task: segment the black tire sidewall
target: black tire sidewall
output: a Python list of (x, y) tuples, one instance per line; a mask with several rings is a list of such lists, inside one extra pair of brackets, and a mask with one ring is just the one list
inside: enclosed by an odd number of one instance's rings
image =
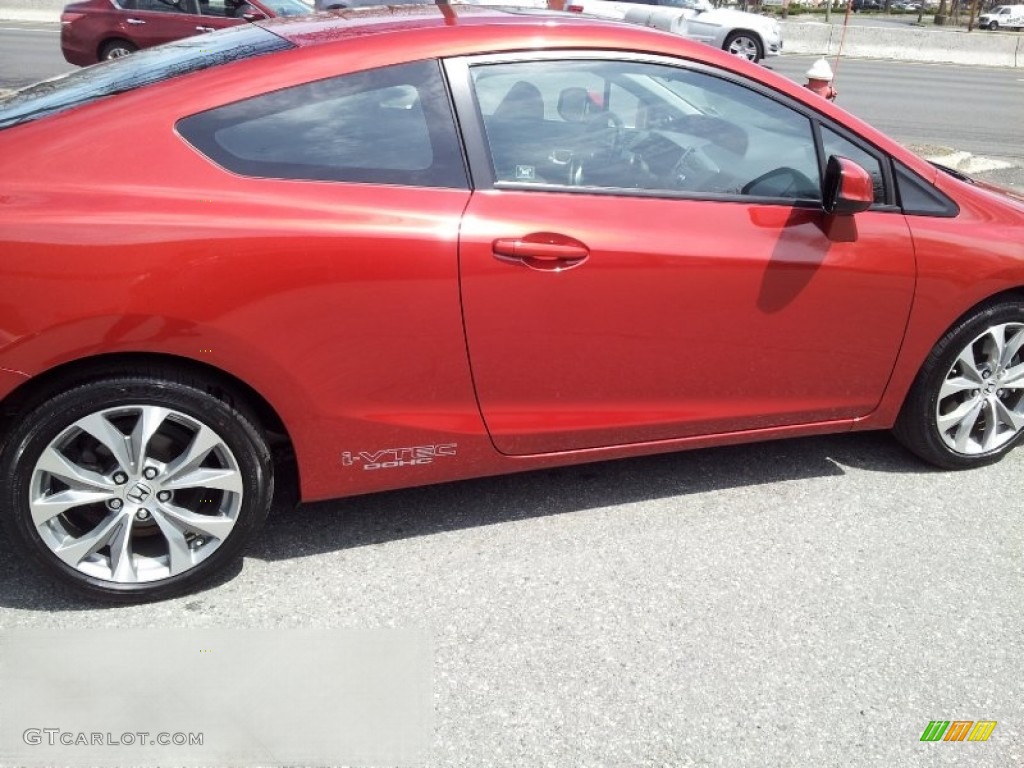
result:
[[(12, 431), (0, 456), (0, 503), (5, 523), (28, 559), (60, 582), (86, 595), (124, 601), (162, 599), (191, 589), (210, 578), (239, 556), (265, 520), (273, 493), (273, 474), (269, 450), (248, 416), (206, 392), (181, 383), (141, 378), (126, 378), (87, 384), (62, 394), (34, 409)], [(201, 563), (181, 574), (158, 581), (132, 584), (119, 584), (82, 574), (56, 557), (35, 530), (27, 504), (33, 470), (41, 454), (62, 431), (79, 419), (97, 411), (125, 405), (156, 405), (172, 408), (194, 418), (215, 431), (233, 453), (243, 480), (243, 497), (236, 523), (226, 540)]]

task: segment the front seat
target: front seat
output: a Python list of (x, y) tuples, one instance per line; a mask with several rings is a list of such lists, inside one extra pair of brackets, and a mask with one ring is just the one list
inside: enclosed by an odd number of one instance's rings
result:
[(502, 181), (535, 182), (551, 181), (549, 169), (550, 140), (547, 136), (544, 99), (537, 86), (527, 81), (520, 80), (513, 84), (490, 117), (484, 120), (497, 180)]
[(543, 97), (536, 85), (522, 80), (514, 83), (497, 107), (493, 115), (496, 120), (520, 120), (543, 121), (545, 113)]

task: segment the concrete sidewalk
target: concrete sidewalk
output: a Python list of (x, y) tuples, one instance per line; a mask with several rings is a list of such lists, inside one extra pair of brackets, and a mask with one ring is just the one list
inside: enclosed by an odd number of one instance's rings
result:
[[(792, 53), (835, 56), (843, 39), (843, 55), (852, 58), (890, 59), (904, 61), (1007, 67), (1024, 67), (1024, 34), (976, 32), (915, 27), (871, 26), (861, 24), (848, 26), (844, 41), (842, 23), (826, 24), (820, 21), (782, 21), (784, 52)], [(0, 19), (31, 22), (58, 22), (66, 0), (0, 0)]]

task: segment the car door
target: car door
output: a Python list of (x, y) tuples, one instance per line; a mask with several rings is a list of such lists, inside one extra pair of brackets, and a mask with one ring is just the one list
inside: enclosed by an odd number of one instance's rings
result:
[[(869, 413), (880, 400), (902, 338), (914, 289), (914, 257), (907, 224), (891, 201), (885, 163), (837, 127), (822, 127), (802, 110), (752, 84), (664, 60), (625, 61), (620, 54), (534, 61), (505, 57), (448, 63), (462, 125), (481, 124), (480, 137), (467, 130), (467, 147), (477, 189), (467, 209), (460, 240), (461, 287), (468, 347), (480, 407), (494, 445), (507, 455), (543, 453), (853, 418)], [(835, 220), (821, 211), (819, 174), (825, 150), (865, 163), (876, 179), (876, 208), (852, 218)]]
[(122, 34), (139, 48), (147, 48), (198, 34), (207, 30), (201, 29), (203, 25), (198, 14), (197, 0), (127, 0), (121, 4), (126, 11), (119, 25)]

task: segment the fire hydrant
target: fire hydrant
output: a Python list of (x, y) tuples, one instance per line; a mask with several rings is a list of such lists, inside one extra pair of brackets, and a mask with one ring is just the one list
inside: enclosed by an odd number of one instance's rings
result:
[(809, 81), (804, 86), (816, 94), (830, 101), (834, 101), (837, 96), (837, 92), (831, 85), (834, 76), (831, 68), (825, 58), (819, 58), (805, 74)]

